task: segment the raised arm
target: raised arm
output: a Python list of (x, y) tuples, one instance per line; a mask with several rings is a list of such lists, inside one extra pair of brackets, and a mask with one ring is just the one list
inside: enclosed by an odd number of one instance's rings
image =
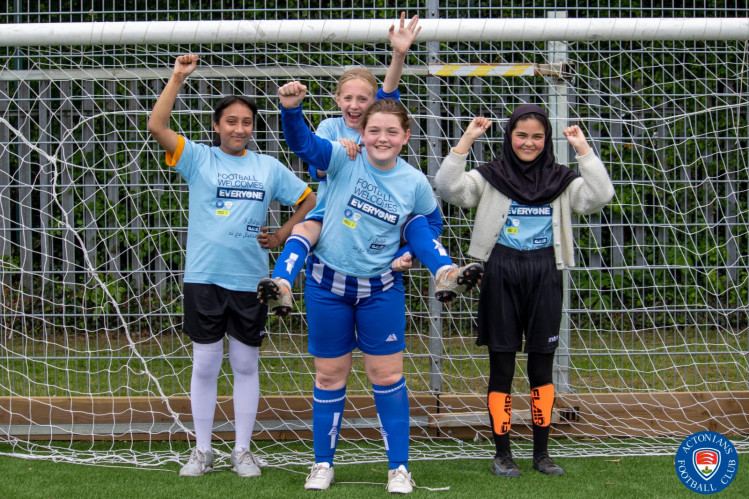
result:
[(170, 117), (178, 94), (182, 85), (187, 78), (196, 68), (199, 55), (189, 54), (177, 57), (172, 75), (153, 108), (148, 121), (148, 129), (155, 139), (168, 154), (174, 154), (178, 145), (178, 134), (169, 127)]
[(592, 150), (584, 134), (578, 125), (574, 125), (564, 129), (563, 132), (569, 144), (573, 146), (578, 156), (584, 156)]
[(418, 25), (419, 18), (416, 14), (405, 27), (405, 12), (401, 12), (399, 31), (395, 33), (395, 27), (393, 24), (389, 30), (389, 38), (393, 52), (392, 60), (385, 77), (382, 88), (385, 93), (391, 93), (397, 90), (401, 77), (406, 55), (416, 36), (421, 29)]
[(482, 186), (480, 175), (473, 171), (466, 173), (465, 169), (468, 153), (477, 138), (484, 134), (491, 125), (491, 120), (484, 117), (476, 117), (472, 121), (457, 144), (445, 158), (434, 179), (434, 183), (437, 193), (447, 202), (465, 207), (473, 207), (478, 205), (481, 196)]
[(295, 154), (315, 168), (322, 171), (327, 170), (331, 159), (333, 146), (330, 141), (317, 137), (312, 132), (304, 121), (301, 104), (306, 94), (307, 87), (299, 82), (295, 81), (286, 84), (279, 88), (278, 93), (281, 106), (282, 127), (285, 139), (289, 147)]
[(485, 133), (492, 123), (490, 119), (485, 117), (476, 117), (471, 122), (459, 141), (453, 149), (453, 151), (459, 154), (467, 154), (474, 143), (479, 137)]
[(569, 142), (576, 150), (579, 170), (582, 179), (576, 179), (569, 185), (570, 195), (570, 206), (575, 213), (586, 214), (598, 212), (614, 197), (615, 193), (613, 185), (606, 169), (602, 162), (593, 151), (579, 126), (575, 125), (563, 129), (563, 133)]

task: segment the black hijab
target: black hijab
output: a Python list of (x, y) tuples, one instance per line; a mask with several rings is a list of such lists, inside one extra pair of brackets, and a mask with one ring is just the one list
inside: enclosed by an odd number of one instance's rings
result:
[[(540, 106), (532, 104), (523, 104), (514, 110), (507, 124), (503, 144), (502, 156), (482, 165), (477, 168), (480, 174), (494, 187), (503, 194), (519, 203), (527, 205), (541, 205), (549, 203), (560, 195), (573, 179), (580, 175), (565, 166), (556, 163), (553, 150), (551, 123), (546, 113)], [(534, 160), (527, 162), (520, 160), (512, 149), (511, 134), (518, 120), (529, 113), (535, 113), (542, 117), (545, 130), (545, 139), (543, 151)]]

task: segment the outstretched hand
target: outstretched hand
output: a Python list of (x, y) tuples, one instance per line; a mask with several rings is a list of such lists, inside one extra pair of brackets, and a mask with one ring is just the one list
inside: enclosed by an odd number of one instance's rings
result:
[(289, 109), (298, 107), (302, 103), (307, 91), (307, 87), (298, 81), (294, 81), (285, 84), (278, 89), (278, 93), (281, 106), (284, 108)]
[(588, 153), (591, 149), (582, 130), (576, 125), (564, 128), (563, 133), (567, 139), (570, 145), (574, 147), (579, 157)]
[(406, 27), (405, 22), (405, 12), (401, 12), (400, 23), (397, 34), (395, 31), (395, 25), (391, 25), (388, 36), (393, 50), (401, 54), (406, 54), (421, 28), (418, 24), (419, 19), (418, 15), (414, 15)]
[(198, 54), (186, 54), (177, 57), (174, 64), (173, 75), (179, 76), (183, 78), (186, 78), (196, 69), (199, 58)]

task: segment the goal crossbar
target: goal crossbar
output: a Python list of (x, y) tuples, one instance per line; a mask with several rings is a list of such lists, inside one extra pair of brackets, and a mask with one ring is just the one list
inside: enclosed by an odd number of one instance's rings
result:
[[(368, 43), (384, 42), (388, 28), (396, 22), (392, 20), (266, 20), (259, 21), (237, 20), (233, 21), (166, 21), (132, 22), (36, 23), (6, 24), (0, 32), (0, 46), (12, 47), (29, 46), (60, 46), (170, 44), (251, 43), (327, 43), (331, 42)], [(419, 41), (467, 42), (474, 41), (587, 41), (610, 40), (645, 41), (650, 40), (749, 40), (749, 18), (607, 18), (493, 19), (472, 19), (425, 19), (420, 21)]]

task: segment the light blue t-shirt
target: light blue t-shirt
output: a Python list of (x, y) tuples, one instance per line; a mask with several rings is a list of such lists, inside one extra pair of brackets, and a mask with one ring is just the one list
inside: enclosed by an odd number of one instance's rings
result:
[(196, 143), (180, 137), (180, 145), (171, 162), (189, 185), (189, 215), (186, 257), (185, 282), (214, 284), (234, 291), (257, 291), (258, 280), (269, 275), (268, 250), (262, 248), (256, 240), (262, 226), (266, 225), (269, 202), (276, 200), (287, 206), (295, 205), (307, 190), (307, 184), (275, 158), (249, 151), (240, 158), (225, 153), (219, 148)]
[[(347, 126), (343, 117), (334, 117), (323, 120), (315, 132), (318, 137), (334, 142), (342, 138), (348, 139), (358, 143), (361, 143), (361, 135), (360, 131)], [(325, 212), (325, 195), (327, 188), (327, 181), (324, 177), (318, 184), (317, 193), (316, 206), (307, 216), (307, 218), (323, 219)], [(310, 176), (316, 180), (320, 180), (317, 176), (313, 174), (315, 169), (310, 166)]]
[(552, 220), (552, 209), (549, 204), (537, 206), (522, 205), (513, 200), (510, 207), (507, 219), (498, 239), (498, 243), (519, 250), (531, 250), (550, 247), (553, 241)]
[(338, 117), (327, 118), (321, 122), (315, 132), (316, 136), (332, 141), (330, 142), (336, 141), (342, 138), (348, 139), (358, 143), (362, 142), (361, 131), (347, 126), (345, 120), (342, 116)]
[(433, 212), (437, 206), (431, 187), (425, 175), (398, 157), (394, 169), (386, 171), (379, 170), (367, 162), (365, 149), (353, 161), (349, 159), (345, 149), (340, 143), (333, 143), (331, 159), (328, 168), (328, 187), (326, 195), (326, 209), (321, 235), (315, 250), (316, 255), (322, 263), (343, 274), (358, 277), (371, 277), (382, 274), (390, 265), (400, 245), (400, 230), (410, 214), (428, 214)]

